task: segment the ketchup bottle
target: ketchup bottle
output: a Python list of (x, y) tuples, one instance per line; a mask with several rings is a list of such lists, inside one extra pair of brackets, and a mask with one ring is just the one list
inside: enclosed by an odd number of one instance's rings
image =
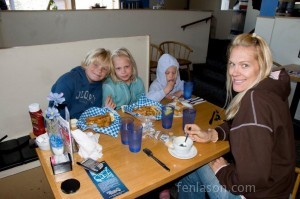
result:
[(34, 103), (29, 105), (29, 113), (30, 115), (33, 128), (33, 132), (35, 136), (38, 136), (45, 133), (45, 127), (43, 114), (38, 103)]

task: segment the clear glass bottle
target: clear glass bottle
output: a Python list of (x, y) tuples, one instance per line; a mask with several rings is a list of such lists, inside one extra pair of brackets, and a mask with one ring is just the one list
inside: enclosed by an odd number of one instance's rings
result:
[(52, 119), (46, 119), (47, 129), (47, 130), (49, 137), (50, 146), (51, 150), (54, 155), (62, 155), (64, 151), (64, 145), (62, 137), (60, 132), (59, 129), (58, 119), (56, 118)]

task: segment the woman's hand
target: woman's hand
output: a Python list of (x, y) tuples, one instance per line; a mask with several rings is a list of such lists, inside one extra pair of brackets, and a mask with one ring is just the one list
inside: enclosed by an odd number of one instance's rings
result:
[(222, 157), (219, 158), (214, 160), (208, 164), (214, 172), (215, 173), (221, 168), (228, 165), (228, 162)]
[(217, 132), (213, 129), (208, 129), (207, 131), (201, 130), (201, 128), (195, 124), (186, 124), (184, 129), (185, 133), (188, 133), (190, 138), (194, 141), (199, 142), (206, 143), (211, 141), (215, 142), (218, 140), (218, 136)]
[(108, 96), (105, 101), (105, 107), (109, 107), (113, 109), (117, 108), (116, 107), (116, 105), (111, 97), (112, 96)]

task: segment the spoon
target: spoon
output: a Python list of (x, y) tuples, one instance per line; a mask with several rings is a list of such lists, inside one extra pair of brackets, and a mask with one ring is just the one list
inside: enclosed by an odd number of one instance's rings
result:
[[(188, 146), (186, 144), (187, 139), (189, 135), (187, 133), (186, 136), (184, 143), (183, 143), (178, 146), (184, 147)], [(191, 130), (191, 127), (189, 127), (188, 130)]]
[(188, 136), (188, 135), (187, 133), (184, 143), (182, 143), (178, 146), (185, 147), (187, 146), (186, 143)]

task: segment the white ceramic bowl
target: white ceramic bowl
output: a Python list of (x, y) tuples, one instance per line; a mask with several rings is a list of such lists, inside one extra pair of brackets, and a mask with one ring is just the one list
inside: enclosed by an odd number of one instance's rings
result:
[(41, 150), (50, 150), (50, 146), (48, 134), (46, 133), (43, 134), (37, 137), (35, 141), (38, 146)]
[(175, 138), (174, 138), (172, 146), (173, 150), (178, 154), (188, 154), (190, 151), (193, 145), (193, 141), (188, 137), (186, 141), (186, 146), (181, 146), (182, 143), (183, 145), (186, 138), (185, 136), (180, 136)]

